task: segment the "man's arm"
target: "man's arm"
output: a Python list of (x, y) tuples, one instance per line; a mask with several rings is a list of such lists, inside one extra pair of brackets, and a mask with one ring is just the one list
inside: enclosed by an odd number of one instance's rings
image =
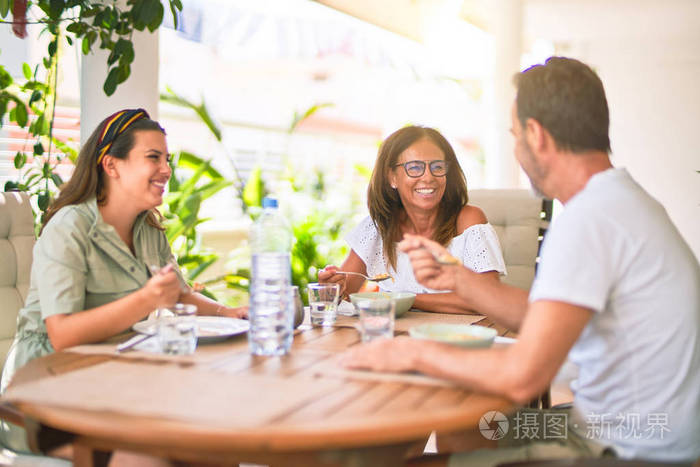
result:
[(516, 343), (508, 346), (490, 349), (467, 349), (449, 345), (406, 338), (375, 341), (367, 345), (354, 347), (345, 356), (344, 365), (351, 368), (363, 368), (379, 371), (399, 372), (404, 371), (418, 371), (424, 374), (450, 380), (476, 391), (502, 395), (520, 404), (524, 404), (544, 391), (553, 379), (573, 345), (592, 315), (592, 310), (561, 302), (544, 300), (533, 303), (528, 311)]
[(525, 290), (503, 284), (488, 274), (477, 273), (460, 265), (445, 265), (438, 262), (436, 258), (449, 256), (449, 252), (437, 243), (418, 236), (405, 235), (403, 241), (399, 243), (399, 248), (408, 254), (412, 264), (416, 280), (427, 287), (440, 290), (452, 290), (460, 297), (466, 309), (472, 310), (486, 315), (495, 322), (515, 331), (519, 329), (526, 313), (528, 304), (528, 296)]

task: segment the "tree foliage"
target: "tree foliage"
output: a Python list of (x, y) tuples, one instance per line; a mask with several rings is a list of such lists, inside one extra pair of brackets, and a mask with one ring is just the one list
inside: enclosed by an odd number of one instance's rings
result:
[[(6, 182), (4, 189), (25, 191), (36, 197), (40, 214), (37, 218), (38, 224), (63, 180), (56, 170), (67, 156), (73, 162), (77, 157), (77, 151), (70, 145), (55, 138), (53, 133), (58, 69), (63, 44), (78, 45), (84, 55), (96, 48), (103, 49), (109, 52), (106, 64), (108, 72), (102, 87), (107, 96), (112, 95), (120, 84), (128, 79), (135, 54), (132, 40), (134, 31), (155, 31), (162, 23), (166, 8), (160, 0), (136, 0), (95, 2), (91, 0), (0, 0), (0, 24), (13, 24), (13, 30), (20, 37), (24, 37), (23, 24), (40, 24), (45, 27), (41, 34), (49, 34), (49, 40), (45, 55), (36, 66), (24, 63), (22, 67), (23, 81), (16, 81), (8, 70), (0, 63), (0, 128), (7, 119), (29, 133), (23, 149), (14, 156), (14, 166), (20, 172), (17, 180)], [(181, 0), (163, 0), (169, 9), (177, 26), (177, 13), (182, 10)]]

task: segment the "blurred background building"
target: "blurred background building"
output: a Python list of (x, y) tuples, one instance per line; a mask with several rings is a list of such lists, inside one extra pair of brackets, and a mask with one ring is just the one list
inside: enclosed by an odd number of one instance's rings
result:
[[(131, 78), (109, 99), (100, 89), (106, 70), (103, 57), (84, 57), (69, 48), (63, 51), (58, 108), (57, 130), (62, 138), (76, 142), (110, 111), (126, 106), (143, 106), (159, 118), (168, 132), (170, 150), (185, 149), (213, 161), (215, 167), (232, 179), (246, 180), (255, 166), (260, 166), (272, 192), (283, 190), (279, 181), (290, 168), (299, 176), (322, 172), (327, 183), (359, 198), (356, 215), (362, 215), (367, 168), (371, 169), (380, 140), (406, 123), (433, 126), (443, 132), (455, 148), (471, 187), (529, 187), (513, 157), (509, 113), (514, 93), (511, 82), (513, 73), (556, 54), (579, 58), (596, 69), (606, 86), (611, 113), (611, 135), (614, 165), (625, 167), (667, 210), (696, 255), (700, 256), (700, 160), (695, 134), (700, 114), (700, 2), (693, 0), (446, 0), (183, 0), (184, 10), (177, 30), (168, 21), (157, 33), (136, 37), (136, 60)], [(219, 249), (247, 227), (234, 191), (226, 189), (208, 201), (201, 212), (213, 220), (202, 225), (213, 244), (225, 240)], [(0, 26), (0, 59), (13, 75), (21, 76), (21, 62), (35, 62), (46, 50), (40, 40), (20, 40), (12, 36), (9, 26)], [(195, 103), (203, 102), (223, 127), (223, 143), (219, 144), (191, 111), (157, 100), (166, 89)], [(0, 132), (0, 183), (13, 176), (12, 157), (23, 143), (22, 132), (7, 123)], [(317, 110), (290, 132), (295, 117), (316, 106)], [(29, 31), (37, 38), (37, 26)]]

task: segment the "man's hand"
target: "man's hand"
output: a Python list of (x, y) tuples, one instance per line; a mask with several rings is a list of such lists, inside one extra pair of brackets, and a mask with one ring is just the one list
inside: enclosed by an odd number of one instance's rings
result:
[(439, 263), (436, 258), (441, 257), (451, 257), (448, 251), (439, 244), (420, 236), (405, 234), (403, 240), (398, 244), (398, 248), (409, 256), (416, 280), (421, 284), (431, 289), (444, 290), (455, 290), (456, 288), (458, 269), (463, 266), (457, 265), (444, 265)]
[(416, 340), (404, 336), (391, 339), (381, 339), (365, 344), (354, 346), (343, 355), (340, 363), (347, 368), (360, 369), (367, 369), (375, 371), (394, 372), (404, 372), (414, 370), (416, 358), (421, 343)]

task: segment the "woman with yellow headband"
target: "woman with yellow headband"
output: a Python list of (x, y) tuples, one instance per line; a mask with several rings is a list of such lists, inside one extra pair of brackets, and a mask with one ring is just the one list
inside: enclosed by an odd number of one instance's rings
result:
[(187, 288), (175, 264), (156, 209), (163, 202), (163, 194), (171, 173), (164, 130), (142, 109), (119, 111), (100, 123), (81, 150), (74, 173), (46, 214), (41, 234), (35, 246), (30, 287), (25, 307), (19, 311), (17, 333), (4, 367), (1, 384), (4, 391), (16, 369), (37, 357), (72, 346), (102, 341), (127, 330), (156, 308), (170, 306), (177, 302), (197, 304), (199, 314), (239, 317), (247, 317), (247, 307), (235, 308), (225, 307)]

